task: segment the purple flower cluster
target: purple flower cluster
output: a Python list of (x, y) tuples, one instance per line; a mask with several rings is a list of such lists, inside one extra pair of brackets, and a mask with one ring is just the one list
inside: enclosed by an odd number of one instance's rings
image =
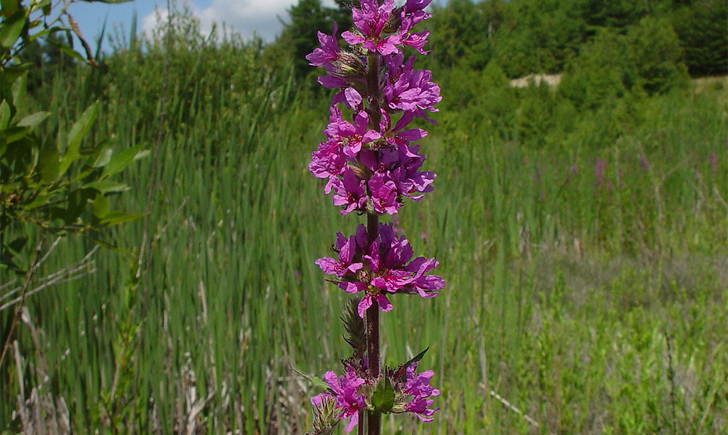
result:
[(329, 402), (333, 400), (335, 402), (333, 415), (329, 418), (337, 420), (348, 418), (349, 423), (345, 431), (350, 432), (358, 422), (358, 412), (366, 408), (365, 395), (359, 392), (361, 386), (368, 381), (359, 377), (353, 367), (348, 366), (346, 375), (340, 378), (332, 371), (327, 372), (323, 377), (329, 387), (330, 391), (318, 395), (312, 398), (311, 402), (314, 408), (322, 408)]
[(370, 244), (366, 227), (360, 224), (355, 234), (347, 238), (341, 232), (337, 233), (337, 243), (332, 247), (338, 254), (338, 259), (327, 257), (319, 259), (315, 262), (327, 274), (334, 275), (339, 287), (349, 293), (366, 292), (358, 307), (358, 313), (362, 318), (375, 299), (382, 312), (390, 311), (393, 307), (386, 295), (395, 293), (418, 294), (422, 297), (433, 297), (446, 285), (442, 277), (426, 274), (439, 265), (436, 260), (419, 257), (412, 260), (413, 252), (412, 248), (404, 236), (396, 237), (392, 224), (380, 224), (377, 239)]
[[(349, 432), (358, 424), (359, 416), (359, 411), (371, 408), (372, 404), (368, 402), (368, 397), (365, 393), (376, 389), (376, 383), (384, 381), (382, 377), (373, 383), (359, 376), (356, 369), (347, 364), (345, 376), (339, 377), (332, 371), (327, 372), (323, 377), (330, 390), (312, 398), (311, 402), (314, 408), (315, 415), (320, 415), (318, 425), (322, 428), (334, 428), (340, 420), (349, 419), (345, 432)], [(434, 413), (440, 408), (431, 409), (435, 401), (431, 398), (439, 395), (440, 391), (431, 386), (430, 382), (434, 374), (432, 370), (420, 373), (415, 372), (417, 362), (406, 367), (401, 366), (396, 370), (388, 370), (386, 375), (390, 380), (394, 396), (391, 413), (412, 413), (425, 422), (432, 422)]]
[[(413, 69), (414, 56), (405, 63), (400, 47), (404, 45), (410, 46), (422, 53), (429, 32), (412, 33), (412, 27), (430, 15), (422, 11), (432, 0), (408, 0), (403, 6), (394, 8), (394, 0), (385, 0), (381, 6), (376, 0), (362, 0), (360, 9), (353, 9), (355, 29), (342, 33), (343, 39), (353, 46), (350, 51), (339, 49), (335, 27), (332, 36), (319, 32), (320, 47), (306, 57), (313, 66), (324, 66), (328, 75), (319, 78), (319, 83), (326, 87), (342, 89), (332, 100), (330, 123), (324, 132), (326, 138), (313, 153), (309, 169), (317, 178), (328, 178), (324, 191), (332, 196), (334, 205), (342, 207), (342, 214), (353, 212), (396, 215), (405, 197), (418, 201), (425, 192), (431, 191), (435, 173), (419, 170), (425, 159), (419, 152), (419, 146), (411, 143), (425, 137), (427, 132), (418, 128), (407, 128), (416, 117), (427, 119), (426, 112), (438, 111), (433, 106), (441, 100), (439, 86), (431, 81), (430, 71)], [(367, 73), (371, 62), (377, 66), (378, 83), (367, 83)], [(352, 122), (345, 120), (339, 103), (353, 112)], [(369, 101), (368, 109), (364, 107), (365, 97), (376, 96), (375, 101)], [(372, 84), (377, 90), (368, 89)], [(392, 123), (392, 116), (399, 118)]]
[[(397, 377), (390, 374), (395, 394), (395, 405), (392, 412), (410, 412), (416, 414), (421, 421), (428, 422), (434, 421), (432, 417), (439, 408), (431, 409), (434, 401), (431, 397), (438, 396), (440, 391), (431, 386), (430, 382), (434, 374), (432, 370), (427, 371), (417, 374), (415, 370), (418, 363), (414, 363), (404, 368), (405, 373), (403, 377)], [(403, 367), (400, 367), (394, 374), (402, 371)]]
[(433, 409), (434, 397), (441, 393), (430, 385), (433, 371), (416, 374), (415, 368), (423, 353), (396, 370), (381, 369), (379, 346), (379, 311), (386, 312), (393, 310), (389, 297), (394, 294), (416, 294), (427, 298), (435, 296), (446, 284), (441, 277), (429, 274), (439, 263), (432, 258), (413, 257), (413, 249), (403, 235), (396, 234), (393, 224), (379, 224), (380, 215), (392, 215), (394, 220), (405, 198), (417, 201), (433, 189), (434, 173), (420, 170), (425, 160), (416, 143), (427, 135), (426, 131), (411, 124), (418, 117), (435, 124), (427, 115), (441, 99), (439, 86), (431, 81), (431, 71), (414, 69), (414, 56), (406, 60), (403, 51), (407, 47), (424, 55), (428, 32), (413, 32), (413, 26), (430, 16), (424, 10), (432, 0), (406, 0), (402, 6), (395, 7), (394, 0), (359, 0), (359, 8), (352, 8), (354, 28), (340, 35), (350, 48), (339, 47), (336, 24), (331, 35), (318, 32), (320, 46), (306, 57), (313, 66), (324, 67), (327, 73), (317, 81), (325, 87), (339, 90), (333, 97), (324, 139), (312, 154), (309, 170), (317, 177), (327, 180), (324, 189), (344, 215), (354, 212), (367, 215), (367, 224), (358, 226), (355, 234), (347, 236), (339, 232), (332, 248), (336, 255), (319, 259), (315, 262), (345, 292), (364, 295), (350, 302), (342, 319), (349, 335), (346, 339), (354, 350), (353, 357), (344, 360), (345, 374), (341, 377), (330, 371), (324, 375), (327, 391), (312, 398), (314, 435), (330, 435), (341, 421), (348, 420), (347, 433), (357, 425), (361, 415), (368, 414), (367, 425), (370, 434), (380, 434), (380, 413), (412, 413), (428, 423), (439, 408)]

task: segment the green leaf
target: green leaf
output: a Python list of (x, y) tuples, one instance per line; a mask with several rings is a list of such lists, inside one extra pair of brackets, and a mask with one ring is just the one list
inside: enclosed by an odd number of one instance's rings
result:
[(61, 43), (57, 41), (48, 41), (57, 47), (65, 54), (78, 60), (82, 62), (86, 62), (86, 60), (81, 54), (76, 51), (71, 47), (65, 44)]
[(108, 164), (113, 154), (113, 147), (107, 144), (107, 145), (102, 147), (97, 153), (97, 157), (96, 158), (91, 166), (94, 168), (101, 168)]
[(420, 361), (429, 349), (429, 347), (424, 350), (408, 361), (404, 364), (398, 367), (398, 368), (394, 374), (394, 378), (404, 380), (405, 378), (407, 368), (412, 365)]
[(0, 104), (0, 130), (4, 130), (8, 127), (11, 117), (11, 110), (10, 106), (6, 100), (3, 100)]
[(97, 113), (98, 105), (95, 103), (88, 107), (72, 127), (68, 135), (66, 150), (60, 165), (60, 173), (63, 174), (67, 171), (72, 162), (78, 159), (80, 156), (79, 150), (82, 139), (86, 136), (95, 120)]
[(123, 151), (111, 159), (105, 166), (102, 173), (102, 178), (105, 178), (121, 171), (131, 162), (147, 155), (149, 151), (145, 150), (142, 150), (144, 144), (142, 143)]
[(15, 126), (13, 127), (7, 128), (4, 132), (5, 143), (8, 144), (15, 142), (22, 139), (27, 136), (30, 131), (29, 127), (19, 127)]
[(93, 215), (99, 219), (101, 219), (107, 215), (109, 211), (108, 200), (103, 194), (99, 193), (94, 200), (92, 205)]
[(393, 409), (395, 395), (393, 387), (388, 377), (385, 372), (382, 381), (381, 379), (372, 396), (372, 403), (374, 410), (383, 413), (388, 413)]
[(12, 16), (17, 11), (20, 4), (19, 0), (1, 0), (0, 4), (2, 7), (3, 11), (3, 15), (8, 16)]
[(320, 378), (316, 376), (312, 375), (308, 375), (304, 373), (293, 367), (291, 367), (291, 369), (301, 376), (302, 376), (310, 382), (315, 386), (322, 389), (327, 390), (329, 390), (329, 387), (327, 383)]
[(18, 66), (13, 67), (5, 67), (3, 71), (5, 81), (8, 83), (14, 83), (18, 79), (28, 74), (30, 72), (26, 68)]
[(81, 181), (85, 179), (95, 171), (96, 171), (96, 169), (92, 167), (84, 166), (84, 169), (77, 174), (71, 181), (70, 179), (70, 183), (73, 183)]
[(117, 224), (134, 221), (138, 220), (144, 217), (144, 214), (132, 214), (118, 211), (107, 213), (100, 221), (100, 225), (105, 226), (117, 225)]
[(50, 112), (40, 111), (42, 112), (37, 112), (27, 116), (20, 120), (17, 124), (17, 126), (29, 127), (32, 130), (42, 123), (46, 119), (52, 114)]
[(28, 36), (28, 41), (31, 42), (37, 39), (46, 39), (47, 36), (52, 33), (52, 29), (48, 29), (39, 31), (38, 32)]
[(88, 184), (83, 187), (97, 190), (100, 194), (112, 193), (116, 193), (125, 191), (130, 190), (130, 187), (125, 184), (107, 180), (100, 180)]
[(51, 1), (52, 0), (40, 0), (42, 1), (37, 1), (32, 3), (32, 7), (33, 7), (32, 11), (36, 11), (39, 9), (43, 9), (43, 11), (45, 15), (49, 15), (49, 13), (45, 13), (45, 9), (48, 7), (52, 6)]
[(59, 175), (60, 161), (58, 150), (54, 146), (47, 144), (40, 150), (40, 154), (38, 164), (38, 170), (40, 174), (42, 182), (49, 183), (55, 181)]
[(48, 194), (38, 194), (31, 203), (27, 204), (25, 207), (26, 210), (30, 210), (38, 208), (47, 205), (50, 198)]
[(37, 7), (41, 8), (43, 13), (45, 16), (49, 16), (51, 14), (52, 6), (51, 0), (44, 0), (36, 4), (36, 8)]
[(23, 74), (18, 76), (16, 80), (12, 83), (11, 90), (13, 101), (17, 103), (26, 95), (27, 85), (27, 74)]
[(90, 189), (71, 191), (68, 195), (68, 204), (66, 210), (62, 209), (57, 212), (58, 217), (62, 219), (66, 225), (71, 225), (75, 223), (84, 211), (88, 202), (91, 198), (95, 198), (96, 192)]
[[(8, 49), (12, 47), (18, 39), (26, 22), (26, 16), (25, 11), (21, 9), (22, 10), (17, 10), (12, 16), (4, 21), (0, 30), (0, 45)], [(4, 8), (4, 2), (3, 0), (3, 10)]]
[(81, 141), (89, 131), (96, 118), (98, 111), (98, 104), (94, 103), (86, 109), (70, 130), (68, 138), (68, 146), (70, 149), (77, 150), (80, 146)]
[(420, 361), (429, 349), (429, 347), (426, 348), (426, 349), (422, 351), (410, 360), (403, 365), (405, 369), (411, 365)]

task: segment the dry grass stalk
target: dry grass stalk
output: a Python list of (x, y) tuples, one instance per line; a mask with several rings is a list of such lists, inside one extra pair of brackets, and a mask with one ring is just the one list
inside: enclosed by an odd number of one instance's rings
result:
[(491, 390), (490, 395), (500, 402), (509, 409), (513, 411), (519, 415), (531, 424), (537, 427), (540, 427), (539, 423), (529, 416), (513, 405), (511, 403), (495, 392)]
[(23, 376), (23, 358), (19, 350), (17, 339), (13, 344), (13, 350), (18, 380), (19, 390), (17, 397), (17, 414), (20, 419), (23, 433), (27, 435), (66, 435), (71, 433), (69, 412), (64, 399), (62, 397), (54, 399), (50, 392), (43, 392), (44, 383), (33, 388), (27, 398), (25, 392), (25, 380)]

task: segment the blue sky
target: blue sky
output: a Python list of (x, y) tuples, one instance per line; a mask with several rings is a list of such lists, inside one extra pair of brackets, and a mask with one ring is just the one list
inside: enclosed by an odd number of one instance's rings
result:
[[(213, 22), (225, 23), (246, 38), (251, 38), (254, 32), (267, 41), (271, 41), (278, 35), (282, 28), (278, 17), (287, 21), (288, 16), (286, 10), (298, 0), (187, 0), (186, 3), (200, 20), (203, 32), (209, 31)], [(166, 8), (166, 0), (137, 0), (120, 4), (88, 3), (81, 0), (73, 4), (69, 10), (78, 23), (85, 38), (95, 47), (95, 41), (101, 30), (105, 19), (107, 20), (107, 36), (115, 25), (128, 35), (135, 10), (137, 15), (138, 29), (147, 31), (153, 27), (155, 22), (155, 7), (159, 7), (163, 12)], [(333, 0), (322, 0), (323, 5), (334, 5)], [(109, 49), (108, 38), (104, 39), (104, 48)]]

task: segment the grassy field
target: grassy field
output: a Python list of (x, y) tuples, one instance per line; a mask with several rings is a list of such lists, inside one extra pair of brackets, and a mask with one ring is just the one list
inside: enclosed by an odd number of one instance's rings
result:
[[(728, 434), (728, 350), (726, 346), (728, 261), (728, 114), (724, 79), (657, 97), (620, 101), (600, 112), (578, 114), (556, 149), (531, 142), (516, 128), (494, 125), (487, 115), (499, 92), (521, 101), (537, 101), (544, 89), (490, 89), (481, 106), (438, 114), (439, 124), (422, 144), (428, 159), (425, 167), (438, 173), (434, 192), (421, 203), (405, 205), (397, 219), (419, 255), (436, 256), (448, 287), (432, 300), (394, 298), (395, 310), (383, 317), (383, 360), (393, 365), (431, 346), (420, 368), (435, 370), (434, 384), (442, 390), (435, 422), (423, 425), (413, 418), (384, 418), (385, 433), (452, 434), (685, 434)], [(291, 369), (321, 375), (348, 355), (338, 318), (346, 296), (327, 281), (313, 260), (328, 255), (336, 231), (351, 232), (362, 218), (340, 216), (306, 167), (327, 120), (326, 101), (299, 90), (292, 80), (262, 72), (239, 87), (223, 81), (180, 78), (170, 83), (165, 109), (166, 123), (159, 137), (159, 88), (152, 74), (139, 81), (140, 67), (131, 62), (118, 67), (98, 95), (57, 82), (49, 102), (71, 117), (87, 100), (101, 95), (104, 108), (93, 134), (99, 139), (115, 133), (120, 149), (142, 143), (154, 152), (122, 174), (132, 189), (117, 200), (128, 211), (148, 212), (148, 235), (143, 221), (124, 225), (112, 234), (63, 240), (44, 264), (43, 276), (83, 259), (101, 238), (113, 246), (92, 254), (94, 273), (31, 296), (15, 356), (20, 368), (2, 367), (0, 429), (14, 433), (22, 429), (12, 410), (44, 413), (47, 422), (67, 415), (74, 433), (195, 433), (294, 434), (310, 429), (309, 399), (317, 392)], [(137, 279), (144, 239), (150, 244)], [(2, 311), (0, 323), (6, 325), (11, 313)]]

